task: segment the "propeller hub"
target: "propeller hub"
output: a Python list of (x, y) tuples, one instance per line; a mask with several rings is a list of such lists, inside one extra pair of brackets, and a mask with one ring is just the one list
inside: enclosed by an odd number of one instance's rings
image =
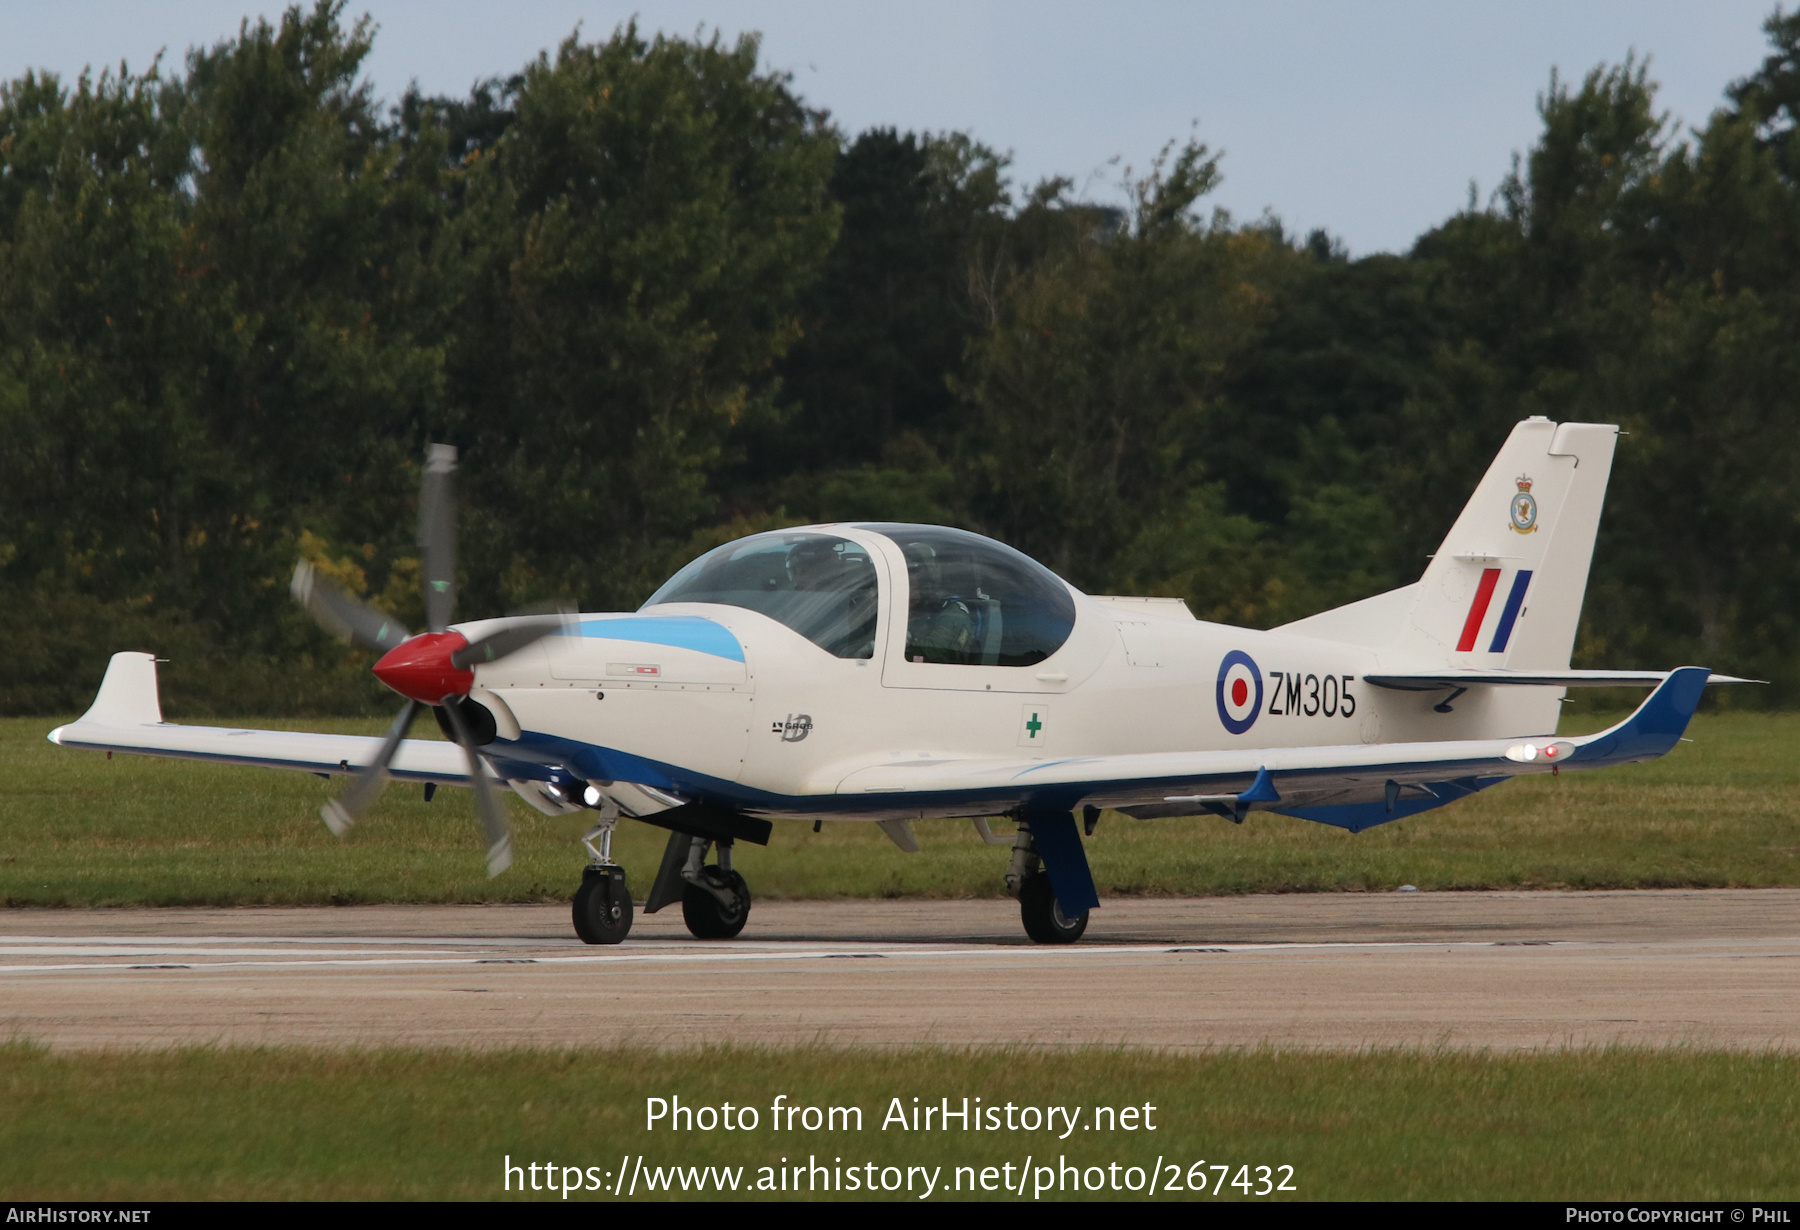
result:
[(473, 670), (459, 670), (451, 663), (452, 654), (468, 645), (466, 638), (459, 632), (446, 631), (422, 634), (405, 641), (388, 652), (373, 666), (373, 672), (382, 683), (403, 696), (431, 705), (438, 705), (449, 699), (467, 696), (474, 685)]

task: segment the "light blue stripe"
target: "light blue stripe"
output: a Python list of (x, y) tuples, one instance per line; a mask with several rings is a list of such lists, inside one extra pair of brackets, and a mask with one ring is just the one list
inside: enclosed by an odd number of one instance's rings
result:
[(580, 626), (582, 636), (663, 645), (691, 650), (740, 662), (745, 660), (743, 648), (733, 634), (716, 622), (697, 616), (663, 616), (659, 617), (632, 617), (583, 621)]

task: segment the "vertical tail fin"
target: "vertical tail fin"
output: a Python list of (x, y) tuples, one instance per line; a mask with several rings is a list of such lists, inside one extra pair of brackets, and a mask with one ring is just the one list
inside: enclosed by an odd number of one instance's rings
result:
[(1446, 665), (1548, 670), (1568, 668), (1618, 431), (1615, 425), (1553, 422), (1536, 416), (1516, 424), (1418, 583), (1286, 625), (1283, 631), (1400, 652), (1423, 662)]
[(1618, 430), (1614, 425), (1552, 422), (1534, 417), (1516, 425), (1424, 573), (1397, 647), (1413, 657), (1455, 665), (1542, 669), (1566, 669), (1570, 660)]

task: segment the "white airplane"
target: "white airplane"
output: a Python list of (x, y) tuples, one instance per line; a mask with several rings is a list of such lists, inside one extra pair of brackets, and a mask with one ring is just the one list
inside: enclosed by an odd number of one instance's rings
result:
[[(1656, 759), (1676, 745), (1708, 683), (1744, 682), (1691, 666), (1665, 672), (1570, 670), (1569, 661), (1618, 428), (1533, 418), (1517, 424), (1418, 583), (1264, 632), (1197, 621), (1180, 599), (1085, 595), (1024, 555), (972, 532), (919, 524), (831, 524), (751, 535), (687, 564), (635, 613), (514, 617), (453, 625), (452, 448), (431, 446), (420, 513), (429, 632), (415, 636), (298, 566), (294, 595), (330, 627), (384, 653), (373, 673), (408, 701), (386, 739), (164, 724), (152, 654), (114, 654), (91, 710), (48, 736), (63, 746), (358, 776), (322, 813), (340, 836), (391, 778), (474, 788), (487, 832), (490, 874), (510, 864), (510, 838), (494, 789), (502, 783), (546, 814), (597, 813), (573, 921), (587, 943), (619, 943), (633, 924), (633, 900), (609, 847), (621, 815), (672, 832), (644, 911), (679, 902), (694, 936), (725, 939), (743, 930), (752, 897), (731, 859), (735, 841), (768, 842), (772, 816), (876, 823), (904, 851), (918, 850), (912, 820), (968, 816), (987, 843), (1012, 845), (1006, 881), (1033, 941), (1074, 942), (1099, 901), (1083, 847), (1104, 808), (1137, 818), (1274, 811), (1357, 831), (1446, 804), (1511, 777)], [(1626, 721), (1593, 736), (1558, 737), (1559, 705), (1567, 687), (1650, 685), (1655, 690)], [(420, 705), (431, 706), (452, 743), (404, 738)], [(1015, 821), (1017, 834), (995, 836), (988, 823)]]

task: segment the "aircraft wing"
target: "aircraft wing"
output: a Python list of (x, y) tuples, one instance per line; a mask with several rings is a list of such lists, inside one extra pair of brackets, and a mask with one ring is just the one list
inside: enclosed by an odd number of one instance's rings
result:
[[(1397, 690), (1430, 691), (1493, 685), (1581, 687), (1658, 686), (1675, 672), (1667, 671), (1568, 670), (1556, 671), (1530, 671), (1441, 668), (1436, 670), (1412, 672), (1385, 672), (1365, 676), (1364, 681), (1374, 686)], [(1766, 682), (1710, 673), (1706, 681), (1707, 685)]]
[[(1151, 814), (1214, 809), (1239, 814), (1248, 806), (1298, 813), (1385, 798), (1389, 813), (1436, 805), (1511, 776), (1569, 768), (1594, 768), (1655, 758), (1674, 748), (1712, 676), (1705, 668), (1685, 667), (1671, 672), (1630, 718), (1596, 735), (1091, 756), (1056, 760), (951, 757), (888, 761), (851, 767), (795, 796), (762, 796), (603, 748), (569, 745), (543, 749), (590, 777), (682, 792), (681, 796), (766, 814), (805, 814), (809, 812), (995, 814), (1023, 806), (1071, 808), (1087, 804)], [(79, 720), (51, 731), (50, 739), (64, 746), (334, 774), (353, 772), (373, 761), (382, 741), (373, 737), (168, 724), (162, 721), (151, 654), (116, 653), (93, 705)], [(391, 767), (393, 777), (466, 786), (469, 779), (460, 749), (447, 741), (405, 740)], [(506, 777), (542, 775), (506, 757)]]
[(1571, 768), (1596, 768), (1656, 758), (1675, 747), (1711, 677), (1705, 668), (1689, 667), (1673, 671), (1628, 719), (1600, 733), (1583, 736), (1252, 749), (1183, 753), (1126, 754), (1050, 760), (950, 758), (891, 762), (864, 767), (846, 775), (837, 787), (837, 795), (898, 796), (922, 800), (952, 796), (994, 804), (1033, 805), (1215, 809), (1239, 802), (1273, 810), (1331, 805), (1384, 798), (1391, 809), (1399, 797), (1449, 801), (1436, 786), (1449, 787), (1454, 798), (1511, 776)]
[[(378, 737), (169, 724), (162, 721), (153, 656), (145, 653), (115, 653), (92, 708), (78, 720), (49, 732), (50, 741), (66, 746), (106, 751), (308, 771), (323, 775), (352, 773), (373, 761), (383, 741)], [(389, 770), (393, 777), (405, 780), (467, 786), (469, 777), (462, 751), (453, 743), (411, 739), (403, 741)]]

